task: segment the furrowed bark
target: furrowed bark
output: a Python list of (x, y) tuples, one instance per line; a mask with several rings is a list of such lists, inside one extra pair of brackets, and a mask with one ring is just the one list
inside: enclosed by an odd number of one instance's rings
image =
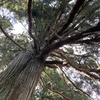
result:
[(8, 67), (4, 72), (0, 74), (0, 100), (31, 100), (33, 93), (38, 82), (40, 76), (44, 68), (44, 64), (43, 61), (42, 61), (38, 58), (37, 58), (34, 56), (35, 54), (32, 56), (33, 55), (28, 53), (30, 52), (23, 52), (11, 62)]

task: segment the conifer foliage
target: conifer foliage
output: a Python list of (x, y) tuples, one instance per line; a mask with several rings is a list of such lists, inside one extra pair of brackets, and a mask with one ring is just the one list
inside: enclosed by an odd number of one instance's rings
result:
[[(0, 100), (37, 100), (40, 98), (37, 96), (41, 96), (40, 100), (61, 100), (61, 98), (64, 100), (85, 100), (88, 98), (92, 98), (91, 94), (87, 88), (85, 93), (84, 89), (81, 89), (83, 81), (85, 84), (87, 81), (91, 82), (93, 88), (95, 82), (100, 82), (100, 52), (100, 0), (4, 0), (0, 0), (0, 7), (1, 11), (0, 20), (0, 42), (0, 57), (0, 64), (2, 71), (0, 74)], [(16, 21), (20, 23), (24, 26), (25, 31), (22, 33), (14, 35), (11, 31)], [(72, 76), (78, 75), (82, 78), (78, 84), (78, 77), (74, 82)], [(97, 86), (96, 90), (98, 90), (97, 94), (100, 92), (97, 88), (100, 88), (99, 85), (95, 84)], [(54, 93), (60, 97), (56, 97), (53, 93)], [(51, 92), (46, 92), (45, 88), (46, 89)], [(39, 89), (36, 88), (38, 83)], [(72, 97), (73, 93), (75, 95)], [(13, 18), (13, 24), (12, 20)]]

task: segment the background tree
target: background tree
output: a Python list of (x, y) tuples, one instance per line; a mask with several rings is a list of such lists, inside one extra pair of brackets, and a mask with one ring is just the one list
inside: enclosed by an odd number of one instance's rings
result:
[[(50, 69), (50, 77), (53, 72), (53, 76), (61, 75), (60, 76), (57, 81), (61, 79), (61, 83), (59, 87), (63, 87), (64, 85), (68, 85), (68, 82), (70, 82), (68, 88), (72, 90), (72, 92), (75, 92), (75, 95), (79, 95), (81, 91), (86, 96), (90, 97), (88, 91), (88, 94), (81, 89), (73, 82), (71, 78), (67, 73), (68, 69), (73, 69), (73, 71), (77, 71), (79, 73), (86, 75), (88, 78), (84, 79), (85, 82), (89, 78), (93, 80), (100, 82), (99, 74), (100, 70), (99, 57), (99, 50), (100, 36), (99, 32), (100, 26), (99, 20), (100, 16), (99, 12), (100, 4), (99, 0), (77, 0), (73, 1), (67, 0), (33, 0), (35, 1), (29, 0), (14, 1), (12, 0), (5, 0), (0, 2), (1, 9), (9, 9), (10, 12), (13, 12), (14, 19), (18, 20), (21, 23), (26, 22), (28, 27), (28, 31), (23, 35), (16, 39), (10, 32), (14, 24), (11, 25), (11, 17), (4, 14), (0, 16), (1, 20), (0, 21), (0, 27), (1, 31), (6, 37), (2, 36), (1, 41), (2, 39), (1, 47), (5, 46), (1, 51), (1, 58), (3, 58), (0, 63), (3, 68), (7, 68), (0, 74), (0, 100), (31, 100), (36, 86), (39, 80), (40, 79), (43, 86), (54, 93), (58, 94), (62, 99), (66, 100), (75, 99), (70, 97), (71, 93), (68, 93), (68, 89), (66, 94), (64, 89), (62, 90), (52, 85), (53, 81), (49, 81), (45, 80), (43, 73), (44, 69), (46, 74)], [(10, 53), (14, 50), (18, 50), (17, 54), (10, 55), (10, 59), (18, 55), (7, 67), (7, 65), (10, 60), (2, 65), (3, 61), (8, 61), (4, 59), (5, 55), (4, 49), (7, 51), (6, 57), (8, 57)], [(6, 44), (8, 40), (4, 39), (7, 38), (13, 42), (17, 47), (12, 46), (11, 51), (7, 50), (10, 45)], [(5, 40), (5, 44), (3, 44), (3, 39)], [(78, 53), (74, 51), (77, 49)], [(48, 86), (44, 83), (47, 82)], [(80, 97), (84, 99), (86, 97)], [(40, 91), (42, 90), (40, 86)], [(45, 68), (49, 68), (48, 70)], [(74, 91), (78, 91), (77, 93)], [(60, 92), (56, 91), (59, 90)]]

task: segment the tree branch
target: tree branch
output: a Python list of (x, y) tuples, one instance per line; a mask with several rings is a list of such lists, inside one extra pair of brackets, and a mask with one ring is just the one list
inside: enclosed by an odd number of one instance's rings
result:
[[(75, 70), (81, 74), (82, 74), (90, 78), (100, 82), (100, 77), (94, 74), (90, 73), (91, 71), (90, 72), (91, 68), (89, 71), (84, 69), (80, 67), (80, 65), (76, 63), (71, 59), (70, 60), (67, 56), (66, 58), (66, 55), (60, 52), (59, 53), (62, 57), (66, 59), (67, 67), (73, 68)], [(99, 73), (100, 70), (98, 69), (97, 69)], [(72, 62), (73, 62), (73, 63), (72, 64)], [(94, 72), (95, 72), (95, 71), (94, 70)]]
[(37, 48), (38, 50), (37, 46), (37, 42), (35, 37), (33, 36), (32, 31), (32, 13), (31, 9), (32, 5), (32, 0), (28, 0), (28, 20), (29, 22), (28, 29), (30, 37), (33, 39), (36, 52), (38, 52), (38, 51)]
[(45, 61), (45, 64), (56, 64), (67, 65), (67, 62), (55, 60), (51, 61)]
[(47, 67), (55, 69), (57, 68), (54, 64), (50, 65), (52, 64), (46, 64)]
[(79, 33), (73, 36), (63, 40), (51, 45), (47, 48), (48, 47), (45, 47), (41, 55), (44, 59), (46, 55), (52, 51), (66, 44), (70, 44), (75, 42), (79, 40), (79, 39), (83, 39), (82, 38), (92, 34), (94, 33), (86, 33), (88, 34), (83, 33)]
[(70, 99), (66, 97), (62, 94), (57, 91), (52, 89), (45, 85), (44, 81), (43, 81), (42, 77), (40, 77), (42, 85), (47, 89), (52, 92), (55, 93), (61, 97), (65, 100), (70, 100)]
[[(70, 13), (69, 17), (67, 21), (57, 33), (58, 35), (62, 35), (63, 32), (66, 28), (67, 30), (67, 28), (73, 20), (75, 15), (76, 15), (77, 12), (84, 2), (86, 0), (77, 0), (76, 3), (73, 8), (71, 12)], [(55, 36), (53, 37), (49, 40), (49, 44), (50, 44), (56, 39), (58, 38)]]
[(66, 66), (68, 63), (66, 61), (62, 61), (54, 60), (52, 61), (45, 61), (46, 66), (48, 66), (50, 68), (57, 68), (56, 65), (61, 65), (61, 67)]
[(72, 68), (81, 74), (82, 74), (90, 78), (91, 79), (93, 79), (99, 82), (100, 82), (100, 77), (94, 74), (90, 73), (90, 72), (85, 70), (81, 68), (79, 68), (74, 65), (76, 63), (72, 64), (70, 63), (69, 62), (68, 67)]
[[(66, 81), (63, 74), (61, 74), (62, 76), (62, 80), (64, 81), (66, 88), (69, 88), (71, 92), (72, 91), (75, 95), (75, 93), (74, 89), (72, 89), (67, 83), (66, 85)], [(50, 76), (51, 75), (48, 75), (46, 71), (44, 71), (45, 73), (51, 81), (53, 83), (57, 86), (58, 86), (52, 79)], [(76, 97), (78, 96), (74, 95), (76, 98), (78, 98)], [(75, 99), (77, 100), (79, 99)], [(57, 66), (57, 68), (58, 68), (58, 67)]]
[[(94, 32), (100, 31), (100, 21), (95, 27), (88, 29), (87, 30), (77, 34), (68, 38), (63, 40), (51, 45), (51, 46), (48, 47), (50, 48), (45, 48), (42, 55), (43, 55), (47, 54), (56, 49), (66, 44), (68, 44), (77, 43), (78, 41), (79, 40), (87, 36), (92, 35), (93, 35), (93, 31)], [(100, 41), (100, 37), (99, 36), (91, 40), (92, 43), (92, 40), (95, 44), (95, 42), (99, 42)], [(88, 40), (84, 40), (83, 39), (84, 43), (86, 42), (87, 43), (91, 42)], [(83, 42), (81, 41), (79, 42), (81, 43)]]
[(57, 85), (50, 76), (45, 70), (44, 72), (48, 78), (49, 78), (51, 82), (57, 86)]
[(68, 0), (62, 0), (58, 9), (59, 9), (59, 11), (54, 22), (53, 26), (51, 28), (52, 33), (59, 39), (61, 39), (61, 37), (55, 32), (57, 31), (55, 31), (58, 23), (66, 7), (66, 4), (70, 1)]
[(67, 78), (69, 82), (71, 82), (72, 85), (77, 89), (87, 96), (91, 98), (89, 95), (90, 94), (88, 94), (82, 90), (82, 89), (77, 86), (75, 86), (77, 85), (70, 80), (70, 79), (60, 67), (59, 68), (62, 72), (63, 73), (63, 77), (66, 77)]
[(81, 40), (74, 43), (81, 43), (84, 44), (82, 43), (88, 44), (97, 45), (95, 44), (100, 44), (100, 37), (98, 38), (91, 39), (85, 40)]
[(69, 88), (71, 92), (72, 91), (74, 95), (74, 96), (76, 99), (77, 100), (78, 100), (75, 90), (67, 84), (66, 79), (64, 74), (66, 74), (62, 72), (61, 74), (62, 78), (62, 79), (64, 82), (65, 86)]
[(0, 24), (0, 28), (1, 30), (8, 39), (10, 40), (22, 50), (25, 51), (25, 48), (21, 46), (8, 35), (3, 29), (1, 25)]

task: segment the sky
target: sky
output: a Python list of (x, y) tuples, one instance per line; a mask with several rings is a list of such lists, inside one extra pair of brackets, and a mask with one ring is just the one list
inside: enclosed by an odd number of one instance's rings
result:
[[(2, 18), (6, 16), (7, 18), (9, 18), (11, 23), (13, 24), (13, 30), (10, 32), (14, 34), (19, 34), (19, 33), (22, 33), (23, 31), (27, 31), (25, 28), (27, 28), (27, 27), (25, 27), (23, 25), (26, 25), (26, 23), (24, 22), (21, 24), (20, 22), (19, 22), (14, 18), (14, 14), (13, 14), (14, 13), (9, 11), (9, 10), (5, 9), (4, 8), (0, 7), (0, 18), (2, 20)], [(22, 24), (24, 24), (22, 25)]]
[(17, 22), (18, 23), (14, 23), (13, 30), (11, 32), (14, 34), (19, 34), (25, 31), (27, 31), (25, 28), (27, 27), (24, 27), (21, 23)]
[[(27, 31), (27, 27), (22, 26), (25, 25), (26, 26), (26, 23), (25, 22), (21, 24), (20, 22), (19, 22), (14, 18), (14, 15), (13, 12), (11, 12), (5, 8), (0, 7), (0, 20), (2, 17), (5, 16), (7, 17), (10, 18), (11, 23), (13, 24), (13, 30), (10, 32), (14, 34), (20, 34), (21, 33)], [(70, 3), (74, 2), (75, 0), (71, 0)], [(55, 4), (55, 1), (54, 4)], [(22, 25), (22, 24), (24, 24)]]

